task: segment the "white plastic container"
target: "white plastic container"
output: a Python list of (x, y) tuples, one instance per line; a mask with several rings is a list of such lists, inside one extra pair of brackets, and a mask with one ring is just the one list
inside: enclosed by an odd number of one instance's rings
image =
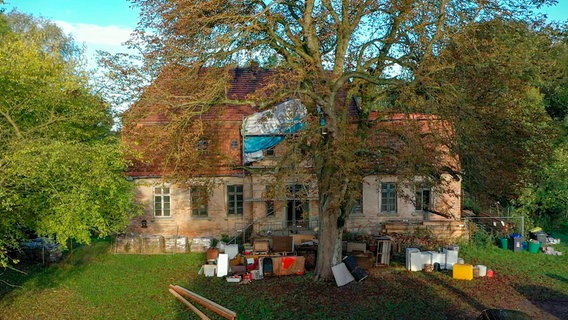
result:
[(431, 256), (431, 264), (433, 264), (438, 263), (441, 269), (445, 269), (446, 261), (446, 254), (444, 253), (433, 251), (427, 251)]
[(444, 253), (446, 254), (446, 259), (445, 263), (446, 265), (446, 269), (451, 270), (453, 270), (453, 265), (458, 263), (458, 251), (456, 250), (452, 250), (444, 249)]
[(475, 269), (476, 267), (479, 271), (479, 276), (481, 277), (485, 277), (487, 273), (487, 267), (484, 265), (475, 265)]
[(431, 264), (431, 255), (425, 252), (416, 251), (410, 253), (410, 266), (409, 270), (412, 271), (422, 271), (424, 267), (424, 264)]
[[(413, 271), (412, 268), (412, 259), (411, 254), (413, 253), (420, 252), (420, 250), (416, 248), (407, 248), (406, 251), (406, 269), (410, 271)], [(414, 270), (414, 271), (418, 271), (419, 270)]]

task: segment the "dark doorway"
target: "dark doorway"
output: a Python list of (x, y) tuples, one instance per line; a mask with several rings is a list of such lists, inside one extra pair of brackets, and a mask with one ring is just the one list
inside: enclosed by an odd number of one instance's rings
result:
[(304, 191), (304, 187), (301, 185), (290, 185), (288, 188), (289, 195), (287, 205), (287, 221), (288, 225), (293, 227), (302, 226), (304, 217), (304, 211), (302, 199), (302, 195)]

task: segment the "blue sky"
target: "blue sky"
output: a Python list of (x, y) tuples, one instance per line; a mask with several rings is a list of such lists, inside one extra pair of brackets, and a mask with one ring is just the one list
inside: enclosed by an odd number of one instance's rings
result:
[(4, 5), (0, 5), (0, 7), (5, 8), (8, 12), (15, 8), (19, 11), (38, 17), (44, 17), (58, 24), (66, 33), (71, 34), (78, 43), (85, 44), (87, 48), (86, 56), (93, 57), (96, 50), (102, 50), (114, 53), (128, 51), (122, 44), (126, 41), (135, 27), (138, 19), (138, 12), (131, 8), (129, 0), (4, 0)]
[[(84, 43), (87, 47), (87, 55), (92, 56), (96, 50), (105, 50), (113, 53), (120, 52), (126, 52), (126, 48), (120, 44), (128, 39), (129, 35), (135, 27), (138, 19), (138, 12), (131, 8), (129, 0), (4, 0), (5, 4), (0, 6), (9, 11), (16, 7), (20, 12), (27, 13), (37, 17), (42, 16), (55, 22), (66, 32), (72, 34), (79, 43)], [(568, 0), (559, 0), (557, 6), (543, 10), (551, 20), (568, 21)]]

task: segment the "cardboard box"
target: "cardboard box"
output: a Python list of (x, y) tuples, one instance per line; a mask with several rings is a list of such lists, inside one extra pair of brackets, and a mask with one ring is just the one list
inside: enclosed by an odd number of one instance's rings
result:
[(272, 251), (275, 252), (293, 252), (294, 250), (294, 240), (292, 236), (273, 236), (272, 239)]
[(269, 241), (267, 240), (255, 240), (253, 246), (253, 252), (268, 252), (269, 250)]
[(291, 275), (301, 275), (305, 273), (305, 257), (301, 256), (286, 256), (282, 257), (272, 257), (273, 269), (273, 274), (278, 276)]
[(235, 274), (237, 274), (241, 275), (246, 273), (247, 271), (246, 266), (244, 265), (235, 265), (230, 267), (232, 272)]
[(205, 264), (207, 265), (203, 265), (203, 268), (205, 277), (211, 277), (215, 276), (216, 270), (217, 265), (209, 265)]
[(365, 253), (366, 251), (366, 243), (350, 242), (348, 242), (347, 245), (347, 253), (350, 253), (354, 251), (359, 251)]

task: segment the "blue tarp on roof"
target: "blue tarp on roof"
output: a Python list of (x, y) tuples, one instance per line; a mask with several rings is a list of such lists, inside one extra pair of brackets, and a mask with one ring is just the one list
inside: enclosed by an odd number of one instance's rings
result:
[(273, 147), (283, 141), (286, 134), (294, 133), (302, 129), (304, 125), (302, 121), (307, 112), (305, 106), (298, 100), (289, 100), (270, 109), (256, 113), (244, 119), (241, 131), (243, 137), (244, 153), (244, 157), (245, 163), (261, 160), (264, 157), (262, 151)]

